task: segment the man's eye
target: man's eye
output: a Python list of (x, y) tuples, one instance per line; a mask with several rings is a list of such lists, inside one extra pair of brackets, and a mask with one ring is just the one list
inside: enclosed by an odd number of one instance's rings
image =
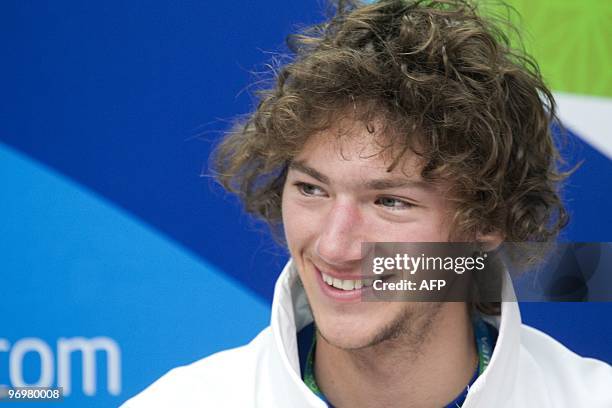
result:
[(391, 197), (381, 197), (376, 200), (376, 204), (389, 209), (394, 210), (401, 210), (410, 208), (416, 206), (409, 202), (395, 198)]
[(322, 189), (314, 185), (302, 182), (298, 182), (294, 184), (303, 195), (308, 196), (324, 196), (327, 194)]

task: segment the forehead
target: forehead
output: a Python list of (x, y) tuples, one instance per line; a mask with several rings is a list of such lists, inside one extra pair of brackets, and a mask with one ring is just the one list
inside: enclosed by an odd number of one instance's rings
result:
[(352, 119), (343, 119), (337, 124), (327, 129), (318, 132), (310, 136), (293, 162), (303, 163), (332, 173), (349, 173), (349, 176), (367, 178), (375, 175), (379, 177), (383, 176), (396, 178), (401, 177), (416, 180), (421, 180), (420, 174), (424, 164), (423, 159), (407, 146), (405, 141), (406, 137), (402, 137), (387, 127), (381, 119), (365, 122)]

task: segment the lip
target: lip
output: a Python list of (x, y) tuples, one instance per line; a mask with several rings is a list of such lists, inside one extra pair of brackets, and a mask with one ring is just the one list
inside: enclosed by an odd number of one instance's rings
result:
[[(321, 271), (317, 267), (313, 265), (315, 270), (316, 276), (317, 281), (321, 290), (325, 296), (337, 302), (346, 303), (352, 303), (360, 301), (364, 290), (370, 287), (363, 286), (362, 288), (356, 289), (349, 291), (345, 291), (331, 286), (324, 282), (322, 276)], [(344, 277), (344, 279), (352, 279), (348, 277)]]
[(339, 273), (335, 271), (331, 270), (323, 269), (319, 268), (316, 264), (313, 263), (313, 265), (318, 272), (320, 273), (322, 272), (334, 278), (340, 279), (343, 280), (360, 280), (365, 278), (362, 274), (348, 273)]
[[(365, 293), (374, 292), (372, 286), (362, 286), (362, 288), (347, 291), (328, 285), (323, 279), (321, 270), (311, 259), (310, 262), (315, 271), (317, 281), (324, 295), (336, 302), (343, 303), (352, 303), (359, 302), (364, 294)], [(345, 280), (381, 279), (386, 281), (393, 277), (395, 274), (372, 275), (368, 278), (361, 274), (349, 273), (350, 272), (340, 273), (326, 269), (325, 268), (324, 273), (334, 278)]]

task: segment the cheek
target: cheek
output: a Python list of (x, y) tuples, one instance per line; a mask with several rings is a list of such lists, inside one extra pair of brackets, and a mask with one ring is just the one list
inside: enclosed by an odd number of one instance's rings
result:
[(428, 241), (433, 242), (445, 242), (449, 241), (450, 237), (450, 225), (451, 219), (447, 217), (447, 212), (445, 208), (443, 208), (433, 214), (428, 226), (427, 231), (429, 236)]
[(427, 214), (410, 223), (393, 225), (391, 226), (387, 225), (384, 239), (378, 241), (409, 242), (447, 242), (449, 237), (447, 223), (443, 220), (439, 214)]
[(296, 248), (304, 245), (310, 233), (309, 228), (312, 228), (312, 223), (309, 223), (307, 214), (295, 201), (291, 199), (290, 194), (283, 194), (282, 205), (282, 220), (286, 241), (292, 254)]

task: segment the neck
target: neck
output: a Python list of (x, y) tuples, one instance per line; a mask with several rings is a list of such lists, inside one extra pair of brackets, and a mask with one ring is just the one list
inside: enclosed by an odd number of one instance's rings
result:
[(369, 406), (402, 407), (438, 407), (447, 405), (464, 390), (472, 377), (477, 365), (478, 360), (471, 320), (465, 303), (454, 302), (443, 304), (435, 320), (429, 328), (424, 341), (418, 342), (419, 346), (415, 347), (415, 342), (406, 336), (387, 340), (373, 346), (357, 350), (346, 350), (333, 346), (317, 333), (317, 342), (314, 371), (319, 387), (334, 406), (364, 407)]

